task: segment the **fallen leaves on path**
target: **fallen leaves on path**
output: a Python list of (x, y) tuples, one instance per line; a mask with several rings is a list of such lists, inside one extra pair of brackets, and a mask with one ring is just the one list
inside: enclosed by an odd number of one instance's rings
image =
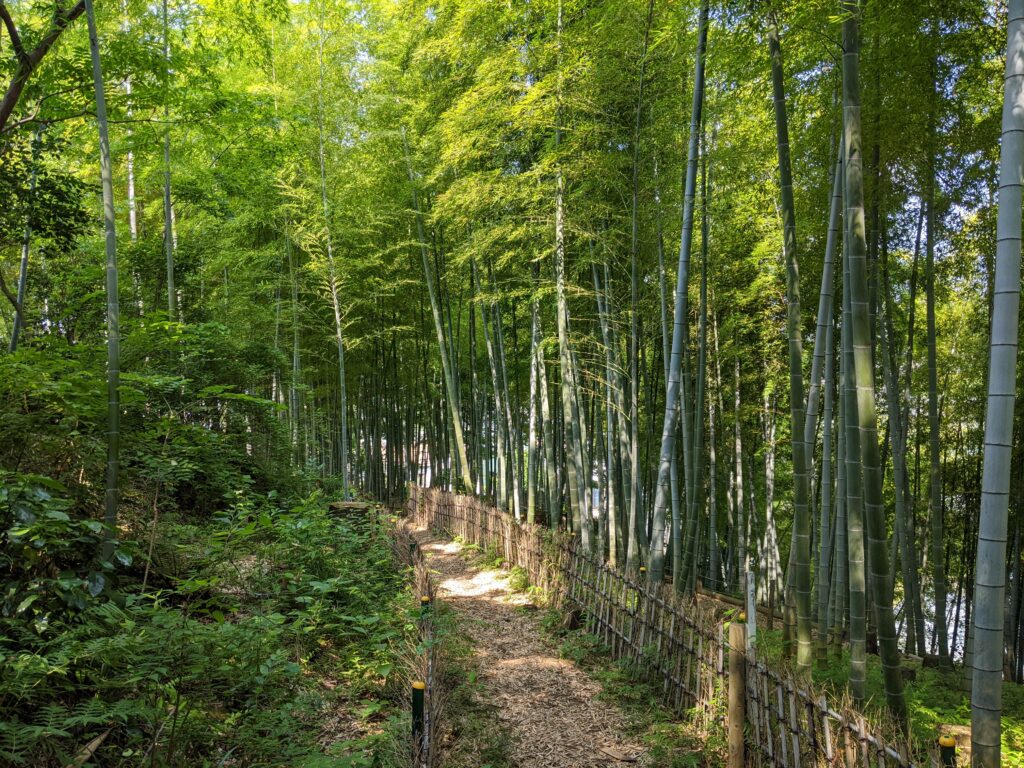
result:
[(424, 529), (415, 534), (429, 561), (429, 568), (437, 574), (436, 583), (440, 598), (458, 615), (459, 627), (471, 639), (480, 667), (479, 681), (485, 698), (497, 707), (498, 717), (511, 738), (511, 762), (523, 768), (583, 768), (644, 763), (643, 749), (626, 739), (624, 717), (614, 706), (597, 698), (602, 687), (570, 661), (557, 657), (557, 652), (544, 642), (537, 615), (527, 610), (528, 597), (509, 588), (507, 572), (470, 564), (461, 555), (462, 548), (453, 542), (436, 538)]

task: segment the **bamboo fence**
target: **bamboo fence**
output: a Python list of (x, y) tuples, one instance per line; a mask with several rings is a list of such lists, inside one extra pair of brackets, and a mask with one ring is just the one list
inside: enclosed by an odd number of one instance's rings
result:
[(421, 732), (414, 727), (410, 740), (410, 757), (413, 768), (434, 768), (441, 764), (441, 755), (437, 745), (440, 740), (434, 737), (443, 731), (443, 654), (439, 652), (440, 644), (436, 635), (434, 618), (437, 607), (434, 585), (424, 557), (406, 521), (400, 520), (390, 530), (396, 559), (409, 568), (416, 602), (420, 605), (417, 634), (411, 639), (412, 647), (407, 655), (408, 671), (407, 689), (411, 689), (413, 681), (421, 681), (425, 684), (423, 722)]
[[(657, 684), (664, 705), (705, 727), (725, 728), (729, 679), (724, 617), (721, 607), (684, 600), (668, 585), (654, 585), (611, 567), (582, 550), (577, 536), (548, 528), (517, 523), (512, 517), (470, 496), (453, 494), (439, 489), (410, 486), (405, 513), (417, 525), (500, 554), (507, 565), (524, 569), (532, 585), (544, 591), (554, 606), (577, 615), (588, 631), (602, 639), (613, 658), (625, 661), (634, 673)], [(883, 728), (853, 710), (833, 704), (786, 671), (774, 670), (757, 658), (754, 649), (746, 649), (743, 704), (745, 765), (796, 768), (832, 765), (862, 768), (916, 768), (907, 741), (883, 736)]]

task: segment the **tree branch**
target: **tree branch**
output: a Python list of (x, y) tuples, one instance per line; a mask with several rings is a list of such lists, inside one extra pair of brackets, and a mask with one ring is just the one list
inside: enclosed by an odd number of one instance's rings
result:
[[(29, 54), (23, 51), (11, 81), (0, 103), (0, 134), (7, 131), (7, 124), (27, 82), (43, 58), (67, 27), (85, 11), (85, 0), (79, 0), (76, 4), (66, 9), (59, 0), (55, 5), (53, 19), (49, 29)], [(4, 4), (0, 1), (0, 8), (3, 8), (5, 24), (9, 32), (13, 27), (13, 20), (8, 23), (9, 15)], [(18, 45), (22, 43), (19, 38)]]
[(10, 289), (7, 284), (5, 279), (4, 279), (2, 270), (0, 270), (0, 291), (10, 302), (16, 312), (20, 313), (21, 309), (16, 295)]
[(0, 0), (0, 15), (8, 32), (15, 54), (19, 61), (22, 61), (27, 57), (18, 31), (9, 10), (4, 2)]

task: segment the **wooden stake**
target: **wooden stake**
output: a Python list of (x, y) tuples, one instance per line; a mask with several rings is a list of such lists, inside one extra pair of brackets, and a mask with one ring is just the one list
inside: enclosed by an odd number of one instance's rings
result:
[(727, 726), (728, 724), (728, 768), (745, 768), (745, 748), (744, 735), (746, 687), (746, 635), (744, 623), (734, 620), (729, 627), (729, 681)]

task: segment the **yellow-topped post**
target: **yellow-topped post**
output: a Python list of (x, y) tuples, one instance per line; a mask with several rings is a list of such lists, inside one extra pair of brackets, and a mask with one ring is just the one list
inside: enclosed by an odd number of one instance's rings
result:
[(425, 695), (426, 682), (418, 680), (412, 683), (412, 732), (414, 744), (420, 749), (422, 744), (424, 725)]
[(956, 765), (956, 740), (954, 736), (947, 734), (939, 735), (938, 741), (940, 752), (942, 766), (951, 768)]

